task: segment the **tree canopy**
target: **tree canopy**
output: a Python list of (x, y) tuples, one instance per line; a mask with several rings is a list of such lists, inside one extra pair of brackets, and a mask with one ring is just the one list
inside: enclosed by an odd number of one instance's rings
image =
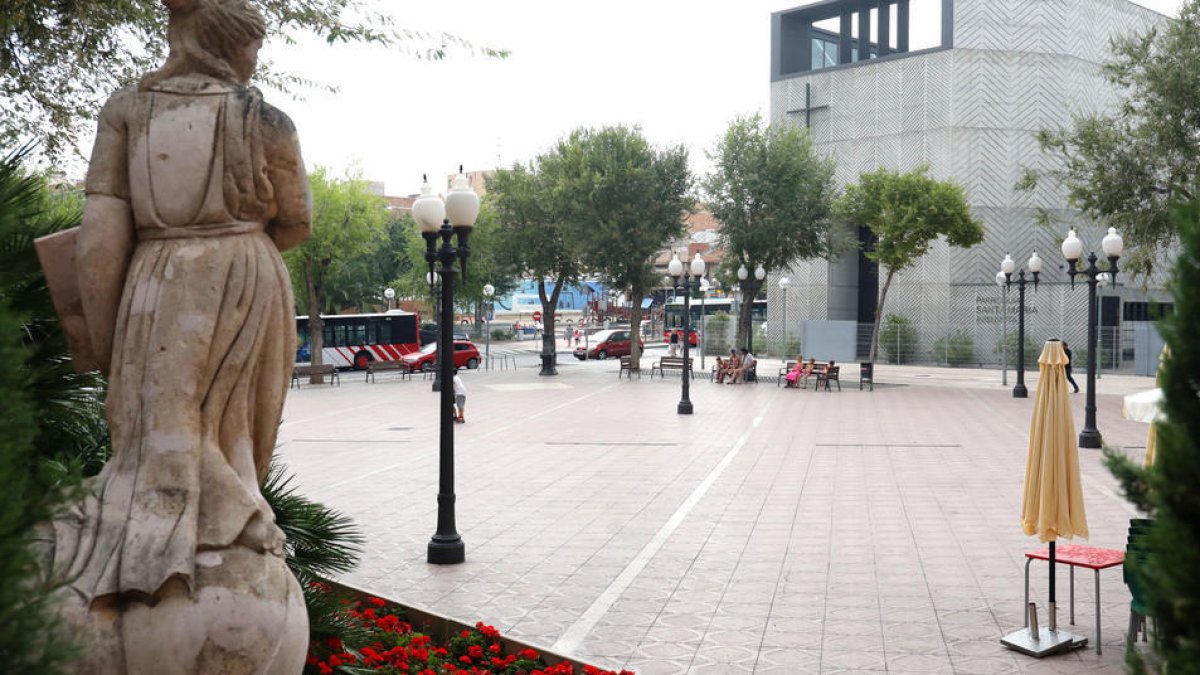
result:
[[(57, 157), (77, 146), (80, 132), (93, 120), (103, 100), (112, 92), (131, 83), (164, 60), (166, 13), (159, 0), (5, 0), (0, 20), (0, 130), (0, 140), (8, 144), (19, 137), (41, 140), (48, 156)], [(400, 29), (390, 15), (369, 10), (364, 0), (255, 0), (268, 22), (268, 40), (280, 39), (291, 44), (304, 35), (313, 35), (329, 44), (366, 43), (402, 50), (416, 57), (435, 60), (444, 58), (449, 50), (457, 48), (478, 51), (488, 56), (505, 57), (508, 52), (484, 47), (478, 48), (455, 36)], [(279, 71), (270, 64), (262, 64), (258, 79), (285, 91), (315, 85), (300, 74)]]
[[(368, 183), (357, 176), (349, 175), (343, 178), (332, 178), (326, 169), (319, 168), (309, 176), (312, 195), (312, 237), (301, 245), (284, 253), (284, 258), (290, 270), (299, 312), (309, 316), (313, 363), (320, 364), (323, 339), (320, 313), (334, 313), (343, 307), (337, 303), (340, 299), (356, 306), (362, 301), (351, 295), (361, 285), (355, 276), (364, 258), (370, 258), (385, 240), (387, 223), (390, 218), (385, 199), (370, 192)], [(378, 298), (382, 288), (374, 288), (371, 297)]]
[[(1102, 224), (1119, 228), (1130, 246), (1122, 260), (1122, 267), (1134, 275), (1149, 275), (1165, 249), (1176, 241), (1176, 231), (1170, 208), (1175, 202), (1196, 198), (1200, 162), (1200, 35), (1200, 0), (1187, 0), (1178, 18), (1144, 33), (1113, 41), (1113, 58), (1103, 69), (1108, 79), (1122, 94), (1116, 112), (1078, 117), (1070, 128), (1041, 131), (1038, 138), (1043, 151), (1062, 160), (1061, 167), (1044, 172), (1066, 188), (1071, 205)], [(1041, 176), (1028, 168), (1019, 187), (1032, 188)]]
[[(836, 188), (833, 178), (835, 162), (817, 153), (806, 130), (788, 123), (765, 126), (760, 115), (735, 119), (715, 147), (708, 155), (714, 162), (714, 170), (702, 181), (710, 211), (721, 224), (720, 241), (726, 251), (724, 277), (731, 281), (736, 278), (732, 272), (744, 264), (749, 270), (760, 264), (767, 270), (779, 269), (796, 261), (836, 255), (848, 249), (851, 243), (831, 217)], [(738, 326), (738, 343), (745, 345), (751, 329), (752, 303), (742, 303)], [(756, 298), (764, 283), (751, 275), (739, 284), (743, 298)]]
[[(652, 147), (638, 128), (612, 126), (595, 130), (579, 129), (561, 141), (554, 151), (560, 163), (556, 191), (561, 202), (562, 218), (573, 225), (584, 248), (584, 266), (606, 277), (614, 288), (628, 290), (633, 303), (631, 322), (635, 336), (640, 334), (641, 300), (647, 290), (657, 285), (652, 264), (654, 257), (669, 241), (680, 236), (684, 229), (684, 219), (693, 206), (693, 199), (689, 196), (692, 180), (687, 164), (687, 151), (682, 145), (658, 149)], [(632, 355), (635, 365), (640, 354), (639, 342), (634, 338)]]
[(939, 181), (929, 176), (927, 164), (912, 171), (903, 173), (885, 168), (862, 174), (859, 183), (848, 186), (835, 203), (835, 211), (850, 223), (867, 226), (876, 238), (873, 249), (865, 252), (866, 256), (887, 269), (876, 308), (870, 355), (872, 362), (876, 358), (880, 322), (888, 290), (896, 274), (910, 267), (928, 252), (933, 242), (943, 237), (951, 246), (969, 248), (983, 241), (984, 235), (982, 224), (973, 218), (962, 187), (950, 181)]

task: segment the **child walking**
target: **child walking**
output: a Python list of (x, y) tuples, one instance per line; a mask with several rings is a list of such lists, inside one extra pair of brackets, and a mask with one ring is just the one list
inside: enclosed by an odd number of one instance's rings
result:
[(467, 390), (457, 368), (454, 371), (453, 384), (455, 399), (455, 421), (458, 423), (465, 423), (465, 419), (464, 415)]

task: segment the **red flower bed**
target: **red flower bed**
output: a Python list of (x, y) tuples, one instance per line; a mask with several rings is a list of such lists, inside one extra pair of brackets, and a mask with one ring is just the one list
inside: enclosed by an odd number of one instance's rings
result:
[[(402, 610), (375, 596), (353, 603), (347, 602), (342, 618), (346, 629), (342, 637), (331, 637), (320, 643), (310, 644), (305, 674), (331, 675), (335, 672), (432, 675), (577, 675), (570, 662), (548, 665), (537, 651), (527, 648), (507, 654), (499, 630), (481, 623), (450, 638), (446, 644), (435, 644), (430, 636), (414, 631), (412, 626), (402, 619)], [(584, 665), (582, 675), (635, 675), (630, 671), (610, 671)]]

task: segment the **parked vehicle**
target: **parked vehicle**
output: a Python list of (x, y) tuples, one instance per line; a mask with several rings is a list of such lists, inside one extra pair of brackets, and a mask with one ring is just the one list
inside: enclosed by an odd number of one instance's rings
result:
[[(435, 323), (422, 323), (419, 330), (420, 341), (422, 345), (426, 345), (436, 343), (439, 335), (438, 325)], [(469, 336), (464, 332), (456, 330), (452, 334), (454, 340), (470, 340)]]
[[(580, 360), (595, 359), (603, 360), (608, 358), (629, 355), (631, 351), (631, 344), (630, 331), (626, 329), (611, 329), (598, 332), (587, 337), (588, 345), (576, 347), (573, 355)], [(639, 345), (644, 347), (644, 341), (639, 338)]]
[[(477, 369), (480, 363), (480, 353), (474, 344), (467, 340), (454, 340), (454, 366), (460, 368)], [(431, 371), (435, 368), (437, 346), (435, 342), (426, 345), (416, 352), (405, 355), (402, 360), (413, 370)]]
[[(394, 310), (386, 313), (379, 313), (344, 315), (321, 315), (324, 323), (323, 336), (322, 363), (341, 368), (365, 369), (370, 361), (390, 361), (399, 359), (405, 354), (416, 351), (419, 347), (416, 314)], [(298, 316), (296, 327), (298, 339), (297, 361), (309, 361), (311, 357), (311, 343), (308, 316)]]

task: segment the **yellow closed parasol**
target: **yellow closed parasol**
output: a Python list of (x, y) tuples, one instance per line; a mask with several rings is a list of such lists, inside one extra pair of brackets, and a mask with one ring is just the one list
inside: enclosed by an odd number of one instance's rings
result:
[(1029, 629), (1016, 631), (1001, 640), (1004, 645), (1030, 655), (1039, 657), (1086, 644), (1086, 639), (1057, 629), (1055, 602), (1055, 545), (1059, 538), (1087, 537), (1088, 531), (1082, 493), (1076, 431), (1069, 402), (1069, 393), (1065, 370), (1068, 360), (1061, 341), (1049, 340), (1039, 358), (1040, 375), (1035, 396), (1030, 432), (1021, 519), (1023, 531), (1048, 543), (1049, 581), (1049, 628), (1039, 628), (1034, 607), (1026, 607)]
[(1035, 397), (1033, 416), (1031, 423), (1021, 522), (1023, 530), (1027, 535), (1037, 535), (1042, 542), (1053, 542), (1059, 538), (1088, 537), (1088, 530), (1082, 494), (1076, 435), (1065, 372), (1067, 357), (1060, 341), (1051, 339), (1046, 344), (1039, 359), (1040, 376)]

